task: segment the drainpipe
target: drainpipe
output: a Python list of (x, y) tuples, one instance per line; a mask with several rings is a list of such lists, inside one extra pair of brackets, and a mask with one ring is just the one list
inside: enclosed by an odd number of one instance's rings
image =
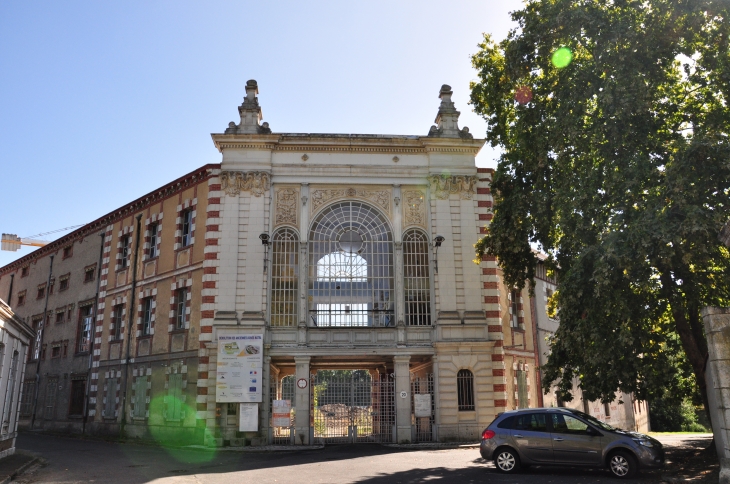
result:
[(95, 329), (98, 312), (100, 285), (102, 270), (103, 257), (105, 242), (105, 233), (103, 232), (99, 234), (101, 240), (101, 244), (97, 270), (97, 279), (94, 310), (93, 341), (89, 355), (86, 383), (83, 414), (82, 434), (85, 434), (86, 424), (88, 419), (89, 403), (89, 398), (92, 366), (96, 333)]
[(36, 336), (36, 340), (38, 343), (38, 355), (36, 369), (36, 385), (34, 399), (33, 411), (30, 428), (33, 428), (36, 417), (40, 383), (40, 375), (41, 359), (43, 339), (45, 331), (44, 331), (47, 320), (48, 299), (49, 299), (51, 281), (54, 256), (52, 253), (50, 259), (49, 273), (46, 288), (46, 295), (43, 316), (39, 330), (39, 332)]
[(10, 277), (11, 277), (9, 287), (8, 297), (7, 300), (7, 304), (12, 307), (11, 302), (12, 293), (14, 278), (14, 274), (11, 274)]
[(126, 424), (126, 406), (127, 390), (128, 374), (130, 354), (131, 337), (135, 310), (135, 301), (137, 280), (138, 260), (142, 213), (136, 216), (137, 223), (136, 230), (134, 254), (132, 267), (133, 275), (129, 312), (126, 347), (124, 365), (121, 407), (122, 413), (120, 428), (120, 436), (124, 436), (124, 431)]

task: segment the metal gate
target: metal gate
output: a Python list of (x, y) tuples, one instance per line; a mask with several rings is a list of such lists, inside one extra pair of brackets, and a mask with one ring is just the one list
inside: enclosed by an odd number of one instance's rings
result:
[(321, 370), (312, 376), (310, 388), (311, 416), (315, 443), (393, 442), (395, 430), (395, 380), (393, 374), (374, 373), (375, 379), (368, 370)]
[(411, 403), (413, 411), (412, 416), (412, 440), (415, 442), (430, 442), (435, 440), (434, 423), (435, 425), (434, 410), (434, 378), (432, 373), (420, 376), (411, 376)]
[[(294, 375), (289, 375), (279, 379), (275, 376), (271, 378), (270, 382), (269, 417), (270, 421), (269, 424), (270, 432), (269, 443), (279, 445), (288, 445), (293, 444), (292, 439), (294, 432), (292, 431), (295, 420), (295, 380)], [(273, 404), (274, 400), (287, 400), (291, 403), (290, 422), (289, 427), (273, 427)]]

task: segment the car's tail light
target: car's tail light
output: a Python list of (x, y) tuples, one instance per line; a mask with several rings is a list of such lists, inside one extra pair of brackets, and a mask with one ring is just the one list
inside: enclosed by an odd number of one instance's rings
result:
[(487, 429), (482, 433), (482, 440), (487, 440), (492, 438), (495, 436), (495, 432), (491, 430)]

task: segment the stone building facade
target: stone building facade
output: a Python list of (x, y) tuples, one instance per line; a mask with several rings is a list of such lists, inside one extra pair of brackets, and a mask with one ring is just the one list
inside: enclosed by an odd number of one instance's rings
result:
[[(211, 138), (223, 157), (220, 164), (206, 165), (0, 269), (0, 294), (6, 295), (19, 316), (38, 330), (37, 347), (26, 364), (26, 383), (37, 382), (37, 400), (24, 392), (20, 426), (182, 443), (191, 442), (220, 446), (265, 443), (451, 441), (476, 439), (499, 411), (541, 404), (539, 379), (539, 324), (528, 293), (517, 294), (501, 285), (495, 259), (473, 263), (474, 245), (492, 218), (491, 169), (476, 169), (475, 157), (484, 143), (460, 128), (450, 86), (442, 86), (435, 124), (424, 136), (276, 133), (262, 119), (256, 81), (248, 81), (239, 120)], [(261, 343), (237, 345), (236, 338)]]

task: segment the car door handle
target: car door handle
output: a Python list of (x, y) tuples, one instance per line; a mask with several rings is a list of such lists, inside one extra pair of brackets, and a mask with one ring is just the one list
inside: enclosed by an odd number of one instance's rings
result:
[(514, 437), (517, 438), (523, 438), (523, 436), (519, 434), (515, 434)]
[(562, 438), (555, 438), (552, 440), (560, 442), (565, 440)]

